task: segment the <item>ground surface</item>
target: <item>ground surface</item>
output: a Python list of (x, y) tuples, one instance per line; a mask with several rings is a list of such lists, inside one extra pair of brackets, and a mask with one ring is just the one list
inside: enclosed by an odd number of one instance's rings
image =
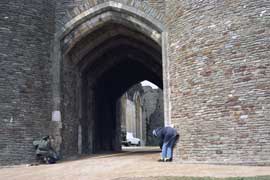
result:
[[(23, 165), (4, 168), (0, 169), (0, 179), (7, 180), (114, 180), (139, 180), (143, 179), (152, 180), (159, 176), (183, 176), (206, 177), (234, 177), (270, 175), (270, 167), (240, 166), (226, 166), (204, 165), (185, 165), (172, 162), (165, 163), (156, 161), (159, 157), (158, 149), (152, 148), (144, 149), (138, 148), (126, 149), (124, 153), (108, 155), (108, 154), (82, 158), (78, 160), (60, 162), (53, 165), (49, 165), (29, 166)], [(149, 177), (151, 178), (144, 178)]]
[(235, 177), (221, 178), (205, 177), (156, 177), (140, 178), (125, 178), (113, 179), (116, 180), (269, 180), (270, 178), (270, 176), (259, 176), (255, 177)]

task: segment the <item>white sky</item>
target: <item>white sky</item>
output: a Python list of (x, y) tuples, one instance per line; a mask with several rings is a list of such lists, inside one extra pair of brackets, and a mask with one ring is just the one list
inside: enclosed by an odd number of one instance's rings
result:
[(146, 80), (141, 82), (142, 86), (150, 86), (154, 89), (158, 89), (158, 87), (154, 84)]

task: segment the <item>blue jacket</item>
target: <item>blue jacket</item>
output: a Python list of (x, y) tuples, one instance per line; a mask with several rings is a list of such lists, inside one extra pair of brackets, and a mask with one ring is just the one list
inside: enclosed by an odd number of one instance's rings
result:
[(163, 143), (167, 143), (172, 140), (172, 139), (177, 137), (177, 135), (178, 135), (176, 130), (174, 128), (170, 127), (165, 127), (161, 128), (158, 128), (153, 131), (154, 132), (155, 130), (155, 133), (152, 133), (159, 138), (160, 138)]

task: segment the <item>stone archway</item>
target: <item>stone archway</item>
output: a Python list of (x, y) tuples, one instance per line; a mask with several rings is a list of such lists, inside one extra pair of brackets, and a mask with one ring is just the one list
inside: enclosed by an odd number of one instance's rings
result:
[[(53, 58), (53, 98), (52, 131), (58, 141), (58, 150), (62, 150), (63, 154), (84, 153), (95, 152), (101, 150), (119, 150), (120, 146), (120, 121), (114, 118), (116, 111), (115, 100), (132, 85), (147, 78), (154, 82), (162, 88), (164, 85), (164, 97), (168, 100), (168, 81), (166, 77), (167, 71), (166, 46), (166, 31), (161, 22), (162, 17), (158, 12), (142, 3), (128, 4), (123, 4), (118, 2), (110, 1), (100, 4), (95, 4), (94, 6), (86, 5), (79, 11), (74, 10), (74, 16), (69, 16), (69, 20), (60, 31), (56, 33), (52, 58)], [(169, 102), (165, 103), (165, 111), (169, 109)], [(122, 78), (128, 74), (130, 76)]]

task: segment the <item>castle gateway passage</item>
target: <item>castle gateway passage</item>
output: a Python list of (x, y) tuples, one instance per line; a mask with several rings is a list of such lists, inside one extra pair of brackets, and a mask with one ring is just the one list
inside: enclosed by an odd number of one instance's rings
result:
[(64, 158), (78, 154), (89, 154), (102, 151), (117, 151), (121, 149), (121, 121), (119, 117), (118, 100), (134, 85), (144, 80), (151, 81), (162, 89), (164, 125), (173, 125), (181, 137), (174, 148), (174, 162), (183, 163), (270, 165), (270, 90), (269, 1), (244, 0), (233, 1), (169, 0), (81, 0), (41, 0), (24, 2), (18, 1), (0, 1), (1, 20), (0, 25), (0, 62), (1, 66), (0, 77), (0, 165), (19, 164), (35, 161), (35, 151), (32, 144), (33, 140), (49, 135), (53, 137), (53, 148)]

